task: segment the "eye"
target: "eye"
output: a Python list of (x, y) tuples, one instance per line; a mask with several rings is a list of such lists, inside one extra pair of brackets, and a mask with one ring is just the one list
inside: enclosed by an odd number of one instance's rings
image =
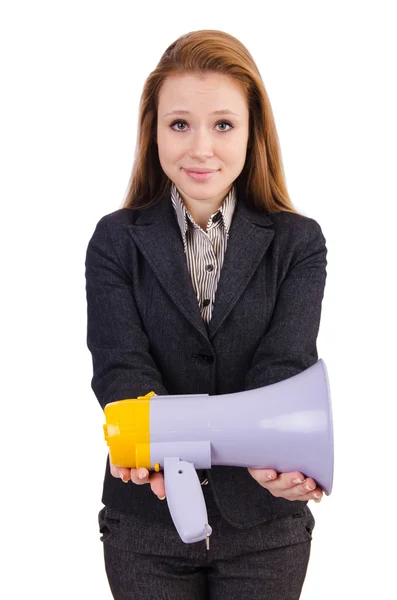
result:
[[(175, 127), (173, 126), (180, 123), (185, 124), (186, 124), (186, 121), (181, 119), (179, 119), (175, 121), (170, 125), (171, 128)], [(218, 121), (216, 125), (222, 124), (226, 124), (227, 125), (231, 128), (233, 128), (233, 126), (229, 122), (225, 120), (220, 120), (222, 121)], [(231, 129), (223, 129), (219, 132), (226, 132), (230, 130)], [(179, 131), (182, 132), (186, 130), (178, 129), (172, 129), (175, 131)]]

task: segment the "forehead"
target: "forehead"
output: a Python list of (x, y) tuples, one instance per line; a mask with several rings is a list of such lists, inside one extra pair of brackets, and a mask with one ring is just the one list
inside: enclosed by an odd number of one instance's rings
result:
[(219, 114), (225, 109), (237, 113), (241, 113), (246, 105), (246, 100), (244, 92), (238, 82), (227, 76), (214, 73), (207, 73), (202, 75), (184, 74), (173, 75), (166, 78), (160, 90), (159, 97), (159, 111), (170, 113), (172, 111), (184, 112), (188, 115), (188, 112), (197, 110), (203, 107), (210, 107)]

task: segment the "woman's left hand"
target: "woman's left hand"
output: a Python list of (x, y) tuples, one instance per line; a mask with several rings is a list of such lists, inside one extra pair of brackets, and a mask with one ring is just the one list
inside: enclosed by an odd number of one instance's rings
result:
[(313, 500), (316, 502), (320, 502), (323, 494), (323, 490), (317, 486), (316, 482), (311, 478), (306, 478), (299, 472), (282, 473), (278, 474), (275, 470), (271, 469), (248, 468), (249, 473), (259, 484), (270, 492), (273, 496), (282, 498), (293, 501), (298, 500), (304, 501)]

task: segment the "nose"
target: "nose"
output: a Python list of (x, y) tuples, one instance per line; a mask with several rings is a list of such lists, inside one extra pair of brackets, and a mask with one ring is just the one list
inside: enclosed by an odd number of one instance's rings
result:
[(198, 131), (194, 133), (190, 139), (191, 142), (189, 155), (193, 158), (205, 158), (209, 157), (213, 155), (213, 141), (211, 135), (206, 131)]

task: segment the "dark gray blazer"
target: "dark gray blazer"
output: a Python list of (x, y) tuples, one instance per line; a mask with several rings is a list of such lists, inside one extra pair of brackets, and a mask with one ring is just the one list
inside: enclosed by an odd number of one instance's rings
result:
[[(88, 245), (86, 257), (86, 288), (88, 313), (87, 344), (93, 359), (92, 388), (102, 408), (110, 401), (136, 397), (153, 391), (157, 394), (225, 394), (265, 386), (288, 378), (313, 365), (318, 359), (316, 344), (326, 277), (326, 244), (320, 226), (315, 220), (301, 215), (283, 212), (275, 214), (257, 211), (238, 198), (216, 296), (212, 319), (207, 327), (201, 316), (188, 269), (181, 235), (170, 198), (167, 194), (158, 205), (144, 210), (120, 209), (101, 218)], [(216, 502), (225, 519), (236, 527), (249, 527), (275, 517), (299, 511), (303, 502), (275, 498), (255, 481), (245, 468), (217, 466), (208, 472)], [(111, 476), (107, 460), (102, 499), (103, 503), (124, 513), (143, 513), (153, 518), (170, 521), (168, 506), (154, 495), (149, 485), (126, 484)]]

